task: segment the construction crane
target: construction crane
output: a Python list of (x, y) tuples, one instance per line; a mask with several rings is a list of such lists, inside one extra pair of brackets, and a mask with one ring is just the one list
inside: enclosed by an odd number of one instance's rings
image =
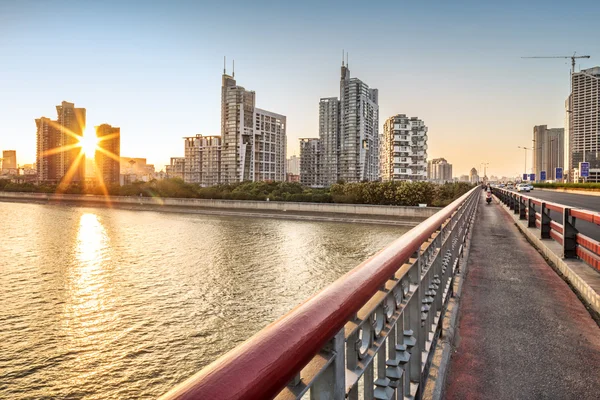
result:
[(575, 59), (585, 58), (588, 59), (591, 57), (589, 55), (577, 56), (575, 51), (575, 53), (571, 56), (541, 56), (521, 57), (522, 58), (527, 58), (542, 59), (557, 58), (564, 59), (568, 59), (570, 58), (572, 62), (572, 69), (571, 71), (573, 75), (575, 72)]

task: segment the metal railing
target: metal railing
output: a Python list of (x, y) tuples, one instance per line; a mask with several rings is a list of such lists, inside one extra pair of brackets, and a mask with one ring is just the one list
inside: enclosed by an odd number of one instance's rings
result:
[(399, 238), (389, 246), (342, 277), (243, 343), (164, 395), (162, 399), (345, 399), (398, 399), (419, 397), (437, 340), (448, 299), (452, 296), (453, 282), (474, 216), (481, 189), (475, 188)]
[[(493, 193), (516, 214), (519, 214), (519, 219), (526, 220), (528, 228), (540, 228), (540, 239), (553, 239), (562, 245), (562, 258), (579, 258), (600, 272), (600, 242), (579, 232), (576, 226), (577, 220), (585, 221), (600, 226), (600, 213), (546, 201), (501, 188), (492, 188)], [(556, 212), (559, 217), (552, 218), (552, 212)]]

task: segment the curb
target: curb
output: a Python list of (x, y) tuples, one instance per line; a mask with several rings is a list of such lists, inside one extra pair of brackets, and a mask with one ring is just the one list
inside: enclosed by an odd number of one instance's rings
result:
[[(449, 367), (450, 360), (454, 349), (453, 345), (457, 328), (459, 309), (463, 283), (466, 277), (468, 260), (470, 251), (472, 234), (473, 230), (471, 225), (468, 235), (467, 245), (464, 250), (463, 257), (458, 266), (458, 271), (454, 278), (454, 289), (452, 297), (449, 299), (447, 308), (442, 322), (443, 326), (432, 359), (428, 375), (426, 379), (423, 393), (421, 398), (424, 400), (438, 400), (443, 399)], [(479, 203), (473, 216), (473, 224), (477, 214)]]

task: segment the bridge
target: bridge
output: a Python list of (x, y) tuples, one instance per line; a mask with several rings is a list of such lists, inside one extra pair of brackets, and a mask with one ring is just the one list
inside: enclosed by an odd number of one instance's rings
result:
[(472, 399), (557, 398), (597, 399), (600, 387), (600, 331), (597, 318), (600, 312), (600, 213), (557, 203), (501, 189), (494, 189), (494, 203), (485, 205), (483, 190), (475, 188), (417, 226), (377, 254), (164, 395), (160, 399), (408, 399), (431, 398)]

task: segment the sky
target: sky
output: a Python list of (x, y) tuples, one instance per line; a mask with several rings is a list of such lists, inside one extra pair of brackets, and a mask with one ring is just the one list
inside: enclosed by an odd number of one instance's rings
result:
[[(515, 176), (524, 172), (524, 151), (516, 146), (532, 146), (533, 125), (564, 126), (564, 103), (569, 91), (569, 59), (521, 59), (522, 56), (569, 56), (575, 51), (593, 58), (578, 61), (577, 69), (600, 65), (600, 43), (598, 39), (599, 1), (582, 0), (578, 4), (532, 0), (526, 2), (438, 1), (423, 2), (395, 1), (366, 2), (304, 1), (118, 1), (0, 0), (0, 150), (17, 149), (18, 164), (34, 163), (36, 138), (35, 117), (56, 118), (55, 106), (65, 100), (87, 109), (87, 126), (105, 123), (121, 127), (121, 156), (144, 157), (159, 170), (174, 156), (184, 156), (183, 136), (220, 134), (220, 103), (223, 56), (227, 56), (229, 73), (234, 58), (237, 84), (256, 92), (256, 106), (287, 116), (288, 155), (298, 154), (298, 137), (318, 137), (318, 99), (338, 96), (342, 49), (348, 51), (351, 75), (379, 90), (380, 132), (386, 118), (399, 114), (420, 117), (429, 128), (428, 159), (444, 157), (452, 164), (455, 177), (488, 163), (488, 175)], [(532, 168), (529, 154), (526, 169)]]

